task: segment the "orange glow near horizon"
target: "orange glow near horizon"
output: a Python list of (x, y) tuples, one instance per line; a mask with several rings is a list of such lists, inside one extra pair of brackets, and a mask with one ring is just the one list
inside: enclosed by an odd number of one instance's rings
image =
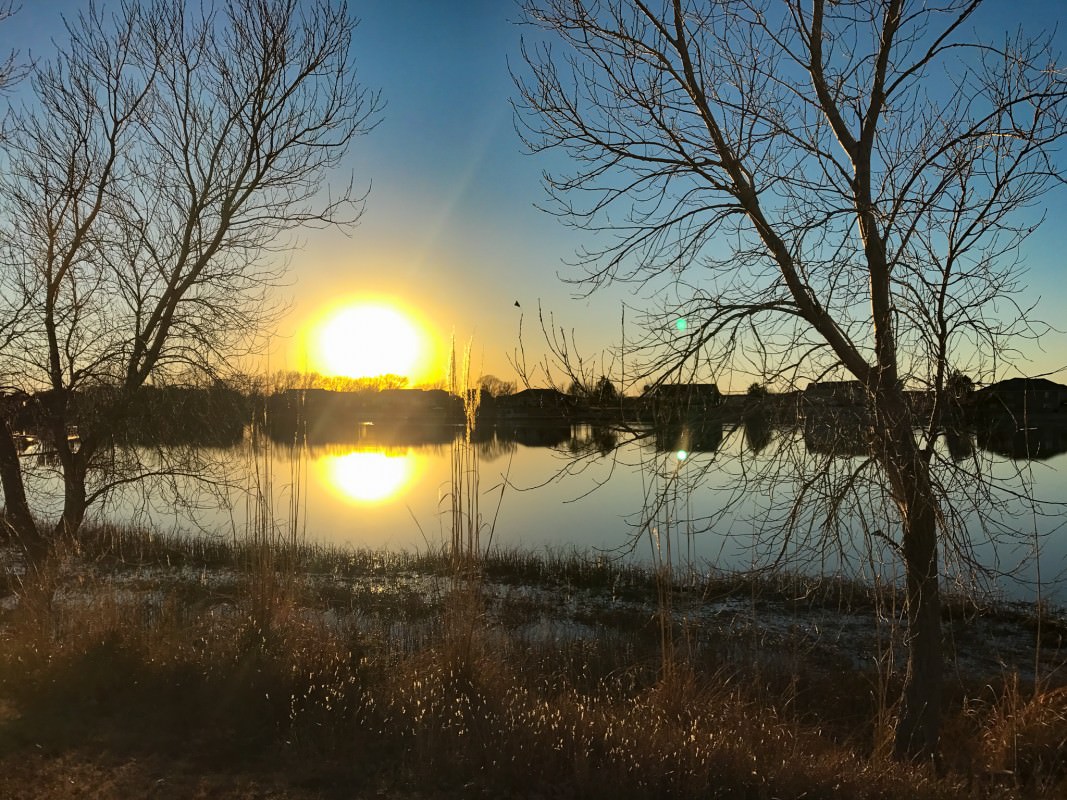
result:
[(311, 370), (327, 375), (354, 378), (368, 378), (388, 374), (407, 377), (411, 386), (428, 379), (434, 371), (432, 361), (436, 356), (434, 344), (410, 312), (402, 311), (392, 302), (357, 301), (333, 307), (308, 329), (307, 339)]
[(392, 499), (403, 490), (415, 475), (415, 457), (409, 453), (402, 455), (393, 455), (378, 451), (354, 451), (344, 455), (327, 457), (320, 462), (328, 487), (346, 501), (361, 504), (378, 504)]

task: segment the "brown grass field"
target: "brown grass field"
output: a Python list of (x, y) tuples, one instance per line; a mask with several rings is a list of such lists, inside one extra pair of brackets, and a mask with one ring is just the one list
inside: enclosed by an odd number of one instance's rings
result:
[(301, 548), (292, 552), (173, 541), (103, 530), (62, 560), (62, 582), (50, 606), (33, 612), (21, 601), (18, 557), (10, 552), (0, 623), (0, 798), (270, 798), (277, 800), (461, 798), (1067, 798), (1067, 682), (1063, 668), (1063, 618), (963, 601), (949, 604), (944, 625), (952, 657), (941, 763), (905, 767), (887, 757), (903, 655), (892, 617), (893, 597), (842, 581), (718, 576), (686, 581), (579, 554), (498, 554), (476, 565), (457, 565), (441, 554), (392, 554)]

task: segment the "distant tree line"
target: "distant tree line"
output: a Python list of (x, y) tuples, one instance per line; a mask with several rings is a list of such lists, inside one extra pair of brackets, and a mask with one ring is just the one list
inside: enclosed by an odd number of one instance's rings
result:
[(319, 389), (329, 391), (358, 393), (377, 392), (383, 390), (409, 388), (409, 377), (393, 374), (384, 374), (376, 376), (355, 378), (344, 376), (333, 376), (323, 375), (317, 372), (278, 371), (269, 379), (269, 391), (277, 392), (295, 389)]

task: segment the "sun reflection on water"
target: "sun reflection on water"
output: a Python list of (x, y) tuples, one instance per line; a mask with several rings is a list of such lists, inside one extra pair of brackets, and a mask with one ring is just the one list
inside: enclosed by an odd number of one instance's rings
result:
[(342, 455), (333, 455), (323, 458), (318, 465), (325, 478), (325, 482), (334, 492), (350, 502), (364, 504), (378, 504), (391, 500), (407, 486), (415, 475), (416, 459), (410, 451), (356, 450)]

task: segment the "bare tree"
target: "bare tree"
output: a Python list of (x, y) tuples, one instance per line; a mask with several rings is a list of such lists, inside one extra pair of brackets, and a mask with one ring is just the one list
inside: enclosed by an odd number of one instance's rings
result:
[[(0, 93), (6, 92), (25, 75), (26, 67), (19, 62), (19, 55), (17, 51), (10, 51), (0, 61)], [(14, 15), (20, 9), (10, 0), (0, 0), (0, 23)]]
[[(664, 307), (648, 317), (644, 367), (648, 374), (678, 372), (706, 364), (793, 386), (834, 374), (861, 382), (872, 436), (869, 461), (891, 498), (895, 530), (890, 536), (906, 571), (908, 666), (895, 744), (899, 756), (930, 756), (938, 743), (943, 665), (940, 623), (939, 546), (953, 541), (952, 514), (934, 471), (937, 437), (956, 370), (982, 381), (998, 372), (1022, 337), (1037, 335), (1028, 309), (1018, 306), (1019, 246), (1033, 229), (1035, 204), (1062, 179), (1054, 156), (1067, 131), (1067, 73), (1056, 64), (1050, 41), (1009, 34), (997, 41), (978, 41), (969, 31), (982, 10), (982, 0), (809, 2), (753, 0), (529, 0), (524, 19), (546, 32), (523, 51), (529, 72), (518, 80), (524, 139), (533, 151), (560, 149), (572, 156), (573, 170), (545, 178), (556, 211), (565, 222), (600, 234), (579, 258), (589, 290), (614, 280), (666, 287)], [(906, 388), (927, 390), (933, 403), (922, 411), (907, 401)]]
[(480, 377), (477, 382), (478, 388), (495, 398), (498, 397), (514, 394), (516, 387), (515, 381), (506, 381), (492, 374), (487, 374)]
[[(379, 111), (379, 96), (356, 84), (350, 42), (355, 23), (344, 4), (322, 0), (227, 0), (196, 7), (164, 0), (122, 0), (110, 14), (94, 4), (67, 23), (67, 40), (52, 59), (31, 69), (32, 98), (13, 110), (0, 173), (0, 383), (4, 390), (0, 444), (0, 472), (8, 526), (36, 568), (43, 566), (57, 543), (76, 535), (90, 506), (116, 486), (143, 476), (143, 464), (120, 470), (113, 444), (142, 386), (194, 373), (211, 378), (240, 354), (272, 311), (269, 293), (284, 272), (284, 255), (301, 227), (354, 224), (363, 204), (351, 181), (331, 193), (324, 182)], [(29, 427), (51, 442), (65, 491), (56, 522), (28, 499), (25, 460), (19, 458), (17, 435)]]

